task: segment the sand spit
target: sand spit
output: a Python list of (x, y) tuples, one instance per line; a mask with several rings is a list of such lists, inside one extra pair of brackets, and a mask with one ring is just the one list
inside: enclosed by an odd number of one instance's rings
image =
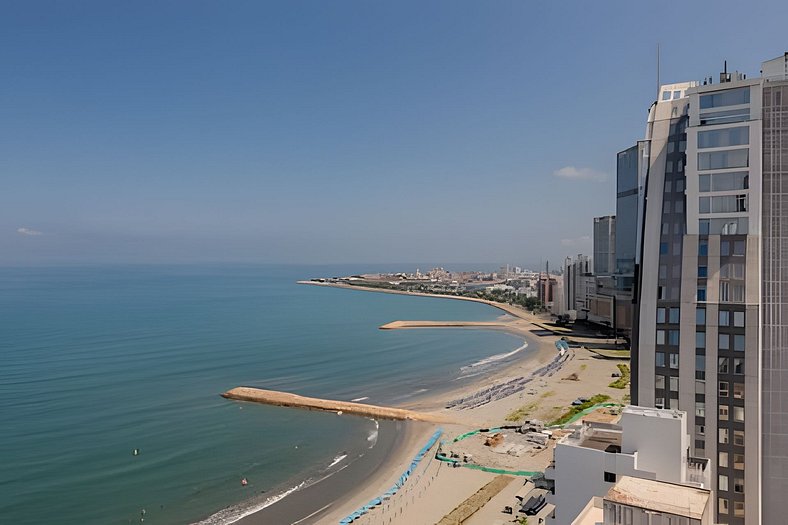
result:
[(247, 387), (236, 387), (222, 394), (222, 397), (229, 399), (262, 403), (269, 405), (328, 411), (339, 413), (357, 415), (368, 417), (395, 420), (408, 420), (441, 423), (446, 423), (450, 422), (446, 417), (434, 414), (425, 413), (404, 409), (379, 406), (345, 401), (331, 400), (307, 397), (285, 392), (276, 391)]
[(465, 327), (488, 328), (511, 328), (512, 323), (501, 322), (473, 321), (411, 321), (397, 320), (378, 327), (382, 330), (404, 329), (413, 328), (429, 328), (452, 327)]

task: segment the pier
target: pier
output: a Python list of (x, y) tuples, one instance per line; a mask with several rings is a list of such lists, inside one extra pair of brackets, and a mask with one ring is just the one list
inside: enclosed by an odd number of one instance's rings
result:
[(228, 399), (261, 403), (270, 405), (324, 411), (383, 419), (398, 420), (407, 420), (442, 423), (450, 422), (446, 418), (435, 414), (423, 413), (405, 409), (386, 407), (353, 402), (306, 397), (291, 393), (247, 387), (236, 387), (220, 395)]

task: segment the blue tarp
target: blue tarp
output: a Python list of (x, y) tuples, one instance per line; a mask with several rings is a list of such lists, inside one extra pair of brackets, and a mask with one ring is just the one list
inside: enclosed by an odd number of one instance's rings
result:
[(418, 466), (420, 462), (440, 437), (443, 431), (439, 428), (432, 436), (424, 447), (422, 447), (411, 463), (408, 469), (401, 475), (399, 479), (382, 497), (374, 499), (364, 506), (340, 521), (340, 525), (347, 525), (358, 519), (378, 505), (382, 504), (382, 499), (387, 499), (395, 495), (408, 479), (411, 474)]

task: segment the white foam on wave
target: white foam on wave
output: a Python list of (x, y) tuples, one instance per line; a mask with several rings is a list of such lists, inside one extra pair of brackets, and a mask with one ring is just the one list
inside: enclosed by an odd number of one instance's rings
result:
[(375, 425), (375, 429), (369, 433), (367, 437), (367, 441), (370, 442), (370, 449), (374, 447), (377, 441), (379, 434), (379, 421), (372, 419)]
[(228, 525), (236, 522), (250, 515), (266, 508), (281, 500), (291, 494), (303, 488), (308, 484), (306, 480), (297, 485), (286, 490), (276, 495), (270, 497), (259, 503), (247, 506), (235, 506), (226, 508), (195, 524), (196, 525)]
[(329, 464), (327, 468), (330, 468), (337, 464), (347, 457), (347, 454), (341, 454), (337, 456), (336, 456), (330, 464)]
[(363, 396), (365, 397), (361, 397), (350, 400), (353, 402), (357, 402), (369, 399), (369, 397), (367, 396)]
[(529, 343), (524, 342), (521, 346), (508, 353), (499, 354), (493, 355), (471, 364), (463, 367), (461, 367), (460, 371), (463, 372), (470, 370), (474, 368), (489, 365), (499, 361), (503, 360), (512, 356), (527, 348)]

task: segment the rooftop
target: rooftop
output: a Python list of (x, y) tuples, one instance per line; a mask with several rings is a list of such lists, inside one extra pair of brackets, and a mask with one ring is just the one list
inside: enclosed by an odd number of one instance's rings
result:
[(702, 519), (704, 513), (708, 506), (710, 491), (693, 487), (651, 480), (623, 476), (608, 492), (604, 499), (612, 502), (683, 517), (687, 517), (691, 519)]
[(616, 452), (620, 452), (622, 441), (622, 430), (620, 426), (608, 423), (594, 422), (584, 422), (581, 427), (576, 429), (570, 434), (564, 437), (561, 442), (569, 445), (603, 451)]
[(681, 419), (684, 413), (678, 410), (672, 409), (661, 409), (630, 405), (623, 409), (622, 414), (628, 414), (655, 417), (666, 419)]

